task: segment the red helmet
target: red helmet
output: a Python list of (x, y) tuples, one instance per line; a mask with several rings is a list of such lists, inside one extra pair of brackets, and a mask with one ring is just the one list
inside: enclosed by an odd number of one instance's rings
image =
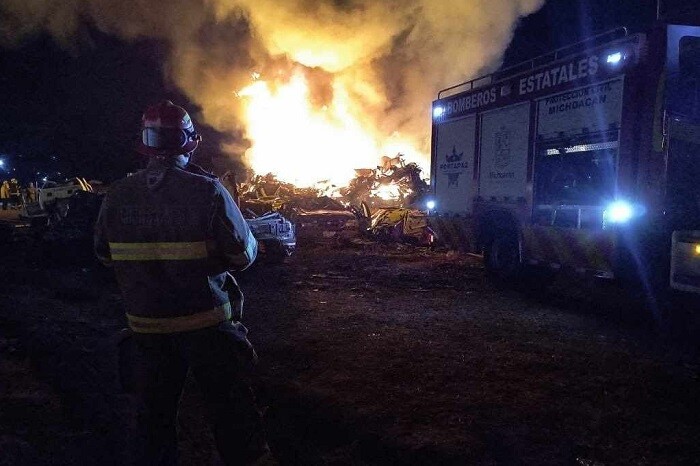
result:
[(196, 149), (202, 137), (196, 132), (190, 117), (184, 108), (174, 105), (171, 101), (167, 100), (147, 108), (142, 117), (141, 138), (136, 149), (140, 154), (151, 156), (173, 156), (187, 153)]

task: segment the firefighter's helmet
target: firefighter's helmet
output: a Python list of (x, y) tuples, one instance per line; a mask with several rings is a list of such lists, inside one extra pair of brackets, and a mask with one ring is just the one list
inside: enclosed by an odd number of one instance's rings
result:
[(167, 100), (147, 108), (142, 117), (141, 132), (141, 137), (136, 149), (140, 154), (151, 156), (174, 156), (191, 152), (196, 149), (202, 137), (196, 132), (190, 117), (185, 109)]

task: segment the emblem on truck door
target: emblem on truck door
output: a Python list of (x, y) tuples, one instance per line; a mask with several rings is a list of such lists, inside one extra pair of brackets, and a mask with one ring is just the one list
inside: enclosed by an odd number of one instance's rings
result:
[(459, 187), (459, 176), (467, 167), (466, 162), (462, 162), (464, 152), (457, 153), (456, 149), (456, 145), (453, 145), (452, 153), (446, 155), (446, 164), (443, 164), (441, 168), (446, 172), (448, 179), (447, 187)]
[(505, 126), (501, 126), (500, 130), (494, 134), (495, 155), (494, 164), (497, 169), (504, 169), (511, 163), (511, 154), (510, 131)]
[(456, 162), (462, 161), (461, 160), (463, 156), (463, 152), (457, 153), (456, 150), (456, 145), (453, 145), (453, 149), (452, 154), (448, 154), (446, 157), (446, 161), (449, 163)]

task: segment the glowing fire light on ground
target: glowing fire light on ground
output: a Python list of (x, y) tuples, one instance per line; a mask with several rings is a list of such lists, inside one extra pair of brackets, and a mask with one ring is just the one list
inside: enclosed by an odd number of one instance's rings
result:
[(287, 82), (271, 84), (255, 73), (253, 83), (236, 94), (244, 101), (248, 136), (252, 141), (252, 145), (246, 153), (246, 159), (254, 172), (260, 174), (273, 173), (281, 180), (302, 187), (309, 187), (323, 181), (339, 186), (345, 186), (355, 175), (355, 168), (376, 167), (382, 155), (395, 155), (400, 152), (417, 161), (427, 158), (397, 134), (386, 137), (377, 136), (368, 119), (363, 119), (353, 107), (349, 91), (341, 82), (335, 81), (332, 86), (333, 94), (332, 100), (325, 106), (317, 108), (311, 103), (309, 85), (303, 73), (295, 72)]

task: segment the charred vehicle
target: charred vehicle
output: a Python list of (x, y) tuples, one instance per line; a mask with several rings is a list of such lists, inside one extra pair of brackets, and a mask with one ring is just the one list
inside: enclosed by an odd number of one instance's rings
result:
[(296, 247), (296, 234), (294, 224), (278, 213), (274, 212), (270, 212), (260, 216), (254, 216), (252, 212), (246, 220), (253, 234), (258, 241), (259, 247), (259, 251), (264, 257), (273, 262), (281, 262), (292, 254)]
[(419, 245), (430, 246), (434, 243), (434, 233), (428, 224), (428, 218), (426, 213), (420, 210), (400, 207), (379, 208), (369, 216), (369, 225), (366, 231), (380, 239), (387, 240), (400, 241)]
[(356, 215), (351, 211), (344, 209), (320, 209), (308, 211), (299, 209), (295, 214), (295, 220), (299, 228), (299, 235), (305, 239), (314, 238), (352, 237), (359, 235), (359, 224)]
[(38, 201), (41, 209), (47, 209), (47, 206), (56, 203), (62, 204), (64, 206), (68, 204), (68, 200), (77, 192), (93, 192), (93, 188), (85, 178), (75, 177), (62, 182), (58, 182), (50, 180), (45, 181), (38, 191)]

